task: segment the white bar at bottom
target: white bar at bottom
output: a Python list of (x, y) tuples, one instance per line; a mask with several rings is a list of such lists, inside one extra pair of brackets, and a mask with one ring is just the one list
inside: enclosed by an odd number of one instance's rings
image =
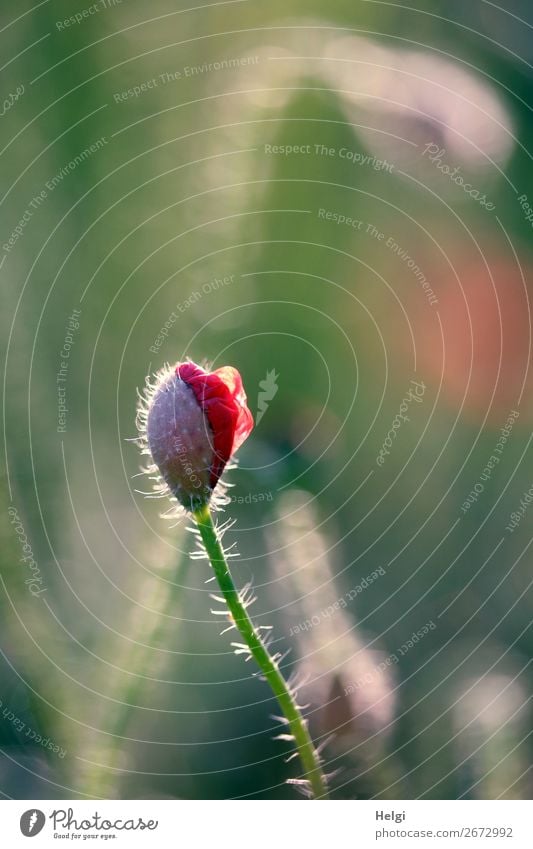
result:
[(304, 847), (338, 847), (345, 849), (366, 849), (370, 847), (421, 849), (443, 847), (489, 847), (493, 849), (532, 849), (533, 831), (530, 822), (533, 805), (528, 801), (302, 801), (114, 800), (104, 801), (26, 800), (20, 801), (8, 800), (0, 803), (0, 822), (3, 847), (33, 846), (37, 849), (68, 844), (125, 847), (215, 847), (219, 849), (284, 849), (293, 845)]

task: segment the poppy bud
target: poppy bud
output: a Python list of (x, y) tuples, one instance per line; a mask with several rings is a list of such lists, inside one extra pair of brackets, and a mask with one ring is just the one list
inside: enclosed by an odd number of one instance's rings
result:
[(159, 491), (168, 489), (187, 510), (194, 510), (209, 501), (227, 463), (252, 430), (253, 419), (246, 403), (246, 397), (238, 371), (231, 367), (225, 367), (209, 372), (189, 361), (164, 370), (157, 375), (155, 384), (149, 384), (138, 415), (138, 423), (143, 451), (151, 456), (153, 463), (152, 471), (160, 472)]

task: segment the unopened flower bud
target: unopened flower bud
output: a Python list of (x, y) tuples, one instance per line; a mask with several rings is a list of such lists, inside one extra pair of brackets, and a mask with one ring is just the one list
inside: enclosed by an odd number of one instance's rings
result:
[(253, 426), (253, 418), (248, 408), (241, 378), (236, 369), (227, 366), (210, 373), (191, 362), (177, 363), (176, 368), (164, 370), (156, 376), (155, 384), (150, 384), (138, 415), (141, 444), (145, 453), (150, 454), (154, 467), (150, 471), (158, 470), (163, 481), (182, 506), (192, 511), (209, 501), (227, 462), (249, 434)]

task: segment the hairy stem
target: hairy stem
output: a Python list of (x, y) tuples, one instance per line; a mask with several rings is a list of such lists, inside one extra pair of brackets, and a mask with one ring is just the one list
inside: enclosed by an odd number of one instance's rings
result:
[(282, 675), (276, 662), (271, 656), (254, 626), (236, 589), (219, 539), (213, 522), (209, 506), (205, 505), (198, 509), (193, 514), (211, 564), (235, 625), (270, 686), (287, 721), (302, 763), (306, 779), (314, 797), (318, 799), (326, 799), (328, 793), (326, 780), (322, 770), (319, 757), (308, 730), (306, 721), (302, 715), (287, 684)]

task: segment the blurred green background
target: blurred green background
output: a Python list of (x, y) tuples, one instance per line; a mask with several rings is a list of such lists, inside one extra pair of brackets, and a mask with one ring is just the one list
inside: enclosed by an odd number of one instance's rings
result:
[(288, 744), (277, 740), (276, 705), (250, 665), (235, 656), (212, 609), (208, 564), (187, 558), (193, 541), (185, 526), (159, 518), (166, 506), (139, 493), (148, 490), (134, 443), (136, 394), (149, 372), (186, 357), (240, 369), (253, 413), (267, 408), (240, 454), (226, 515), (238, 520), (226, 539), (239, 547), (232, 567), (238, 585), (254, 581), (256, 622), (271, 625), (286, 676), (297, 676), (314, 738), (325, 745), (324, 756), (337, 798), (531, 798), (531, 622), (532, 416), (530, 364), (531, 225), (531, 7), (525, 2), (420, 2), (418, 8), (379, 2), (220, 2), (202, 6), (167, 2), (8, 2), (2, 4), (1, 264), (4, 430), (2, 494), (0, 792), (12, 798), (295, 798), (285, 779), (299, 775)]

